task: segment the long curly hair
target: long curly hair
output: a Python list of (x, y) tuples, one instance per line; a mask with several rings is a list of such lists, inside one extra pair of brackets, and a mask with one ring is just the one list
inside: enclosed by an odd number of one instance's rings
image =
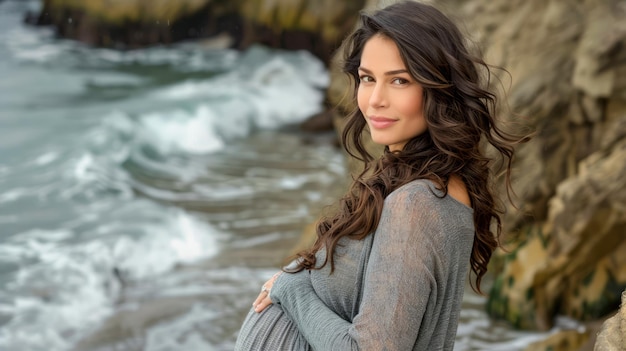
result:
[[(524, 140), (504, 131), (495, 121), (497, 96), (488, 90), (491, 73), (489, 65), (468, 51), (464, 38), (454, 23), (434, 7), (413, 1), (407, 1), (388, 6), (372, 14), (361, 13), (361, 26), (344, 41), (344, 55), (343, 70), (353, 81), (354, 99), (359, 85), (359, 69), (361, 55), (366, 42), (375, 35), (381, 35), (394, 41), (410, 74), (423, 88), (423, 107), (428, 131), (411, 139), (401, 151), (390, 151), (387, 146), (381, 158), (375, 159), (366, 151), (362, 140), (367, 122), (358, 107), (349, 115), (342, 136), (344, 146), (349, 154), (365, 163), (364, 169), (354, 180), (348, 192), (340, 200), (334, 213), (320, 220), (317, 226), (317, 239), (312, 247), (295, 255), (297, 266), (292, 271), (307, 269), (318, 269), (331, 262), (331, 273), (334, 269), (334, 250), (341, 237), (362, 239), (375, 231), (381, 216), (384, 199), (397, 188), (416, 179), (428, 179), (446, 194), (451, 175), (459, 176), (465, 184), (471, 201), (475, 233), (470, 263), (476, 279), (472, 284), (473, 289), (480, 293), (480, 283), (493, 252), (498, 245), (501, 232), (501, 211), (496, 204), (491, 186), (493, 181), (492, 160), (484, 151), (485, 142), (491, 145), (500, 154), (508, 193), (511, 188), (510, 176), (515, 144)], [(316, 260), (316, 252), (324, 247), (327, 251), (326, 260), (320, 264)]]

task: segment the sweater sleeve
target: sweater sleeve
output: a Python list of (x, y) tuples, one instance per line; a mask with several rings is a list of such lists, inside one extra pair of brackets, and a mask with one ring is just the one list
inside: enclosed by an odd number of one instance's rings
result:
[(375, 234), (372, 248), (363, 283), (363, 296), (359, 311), (351, 323), (341, 318), (325, 305), (316, 294), (306, 271), (295, 274), (282, 274), (276, 282), (271, 292), (271, 298), (275, 303), (279, 303), (296, 324), (314, 350), (411, 350), (419, 337), (429, 337), (433, 330), (433, 326), (422, 326), (422, 319), (429, 306), (434, 306), (437, 298), (437, 290), (434, 272), (440, 264), (439, 259), (441, 249), (437, 248), (431, 232), (440, 230), (440, 215), (427, 186), (413, 186), (409, 188), (401, 188), (389, 195), (385, 201), (380, 222)]

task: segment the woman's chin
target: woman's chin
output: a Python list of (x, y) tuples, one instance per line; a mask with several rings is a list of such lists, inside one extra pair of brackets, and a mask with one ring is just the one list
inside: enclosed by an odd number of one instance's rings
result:
[(381, 146), (386, 146), (390, 144), (389, 141), (384, 138), (378, 138), (374, 136), (373, 135), (371, 139), (374, 144)]

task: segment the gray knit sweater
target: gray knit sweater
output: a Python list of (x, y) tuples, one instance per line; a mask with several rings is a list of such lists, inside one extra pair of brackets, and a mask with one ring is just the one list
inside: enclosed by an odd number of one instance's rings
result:
[[(449, 196), (443, 197), (430, 181), (418, 180), (403, 186), (392, 193), (385, 199), (381, 219), (376, 231), (362, 240), (343, 238), (335, 252), (335, 272), (330, 274), (330, 264), (319, 270), (307, 270), (294, 274), (282, 273), (276, 281), (271, 291), (272, 305), (260, 313), (250, 311), (238, 336), (236, 350), (314, 350), (319, 351), (368, 350), (453, 350), (460, 309), (473, 241), (474, 231), (472, 209)], [(326, 251), (321, 249), (317, 257), (319, 262), (323, 262)]]

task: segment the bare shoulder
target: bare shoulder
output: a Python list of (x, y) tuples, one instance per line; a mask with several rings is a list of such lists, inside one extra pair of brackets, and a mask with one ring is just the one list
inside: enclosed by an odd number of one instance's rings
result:
[(461, 178), (456, 175), (451, 175), (448, 185), (448, 194), (456, 200), (465, 205), (471, 208), (471, 202), (467, 188), (465, 184)]

